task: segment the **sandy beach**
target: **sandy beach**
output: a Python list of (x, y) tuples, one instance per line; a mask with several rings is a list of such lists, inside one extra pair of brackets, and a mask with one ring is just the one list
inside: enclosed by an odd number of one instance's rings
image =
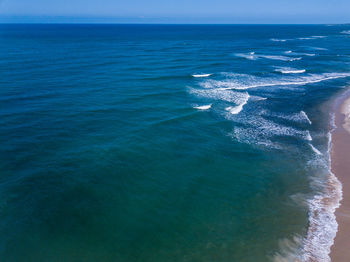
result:
[(332, 141), (333, 143), (331, 155), (332, 162), (331, 165), (332, 171), (342, 183), (343, 191), (343, 198), (341, 202), (341, 206), (336, 210), (336, 217), (338, 224), (338, 230), (334, 244), (331, 249), (331, 262), (346, 262), (350, 261), (350, 127), (349, 123), (350, 119), (350, 91), (348, 91), (337, 99), (334, 106), (335, 114), (335, 120), (336, 128), (332, 134)]

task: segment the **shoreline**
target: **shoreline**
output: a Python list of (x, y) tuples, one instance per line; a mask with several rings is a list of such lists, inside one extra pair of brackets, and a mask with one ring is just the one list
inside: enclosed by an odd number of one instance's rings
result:
[(331, 171), (337, 178), (341, 182), (343, 190), (339, 208), (336, 209), (335, 214), (338, 225), (338, 230), (332, 246), (330, 256), (332, 262), (348, 262), (350, 257), (350, 250), (349, 246), (350, 240), (350, 130), (348, 125), (346, 125), (350, 119), (345, 117), (344, 112), (350, 113), (350, 89), (349, 89), (337, 98), (334, 103), (332, 113), (334, 113), (334, 128), (331, 132), (332, 140), (332, 146), (330, 154), (331, 160)]

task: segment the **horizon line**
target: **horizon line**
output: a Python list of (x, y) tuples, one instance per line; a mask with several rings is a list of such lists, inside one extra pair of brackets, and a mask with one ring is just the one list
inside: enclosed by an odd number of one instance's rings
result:
[(32, 22), (24, 21), (22, 22), (0, 21), (0, 24), (14, 24), (12, 25), (27, 24), (39, 25), (50, 24), (67, 24), (86, 25), (90, 24), (109, 25), (327, 25), (331, 26), (336, 25), (350, 25), (350, 22), (342, 23), (246, 23), (248, 22), (242, 23), (219, 23), (214, 22), (210, 23), (186, 22), (171, 22), (167, 23), (157, 22), (95, 22), (73, 22), (75, 21), (67, 22), (57, 22), (53, 21), (53, 22), (48, 21), (36, 22)]

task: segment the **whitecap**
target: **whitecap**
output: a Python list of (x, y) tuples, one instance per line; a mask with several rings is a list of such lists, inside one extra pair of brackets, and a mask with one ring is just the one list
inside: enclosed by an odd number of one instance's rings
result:
[(276, 72), (279, 72), (283, 74), (299, 74), (304, 73), (307, 71), (304, 69), (296, 69), (288, 67), (280, 67), (275, 69)]
[(238, 119), (233, 119), (237, 122), (240, 122), (247, 127), (234, 127), (239, 129), (237, 129), (236, 138), (240, 141), (250, 144), (253, 143), (257, 143), (258, 141), (263, 140), (269, 139), (276, 136), (281, 136), (294, 137), (305, 140), (310, 140), (310, 135), (309, 131), (299, 130), (293, 127), (280, 124), (270, 120), (265, 119), (264, 117), (258, 116), (251, 116), (245, 114), (243, 118), (242, 117)]
[(325, 36), (316, 35), (311, 37), (315, 38), (327, 38), (327, 36), (326, 36)]
[(286, 54), (289, 54), (294, 56), (298, 55), (296, 56), (314, 56), (317, 54), (312, 53), (296, 52), (288, 51), (283, 52)]
[(327, 48), (317, 47), (313, 47), (307, 46), (309, 47), (305, 47), (312, 50), (317, 50), (324, 51), (329, 50)]
[(303, 59), (301, 57), (293, 58), (284, 56), (274, 55), (259, 55), (256, 57), (263, 58), (272, 60), (289, 61), (294, 61)]
[(283, 71), (282, 69), (281, 73), (286, 74), (297, 74), (304, 73), (307, 71), (304, 69), (300, 69), (302, 70), (287, 70)]
[(230, 106), (225, 109), (226, 110), (228, 111), (232, 114), (237, 114), (241, 112), (244, 106), (245, 105), (246, 105), (248, 101), (250, 96), (248, 95), (250, 94), (248, 94), (243, 101), (239, 105), (235, 106)]
[(255, 54), (255, 52), (251, 52), (247, 54), (245, 53), (236, 53), (235, 56), (245, 58), (249, 60), (255, 60), (259, 58), (253, 54)]
[(340, 33), (344, 34), (350, 34), (350, 30), (345, 30)]
[(286, 114), (271, 112), (264, 110), (260, 112), (260, 115), (270, 117), (270, 116), (275, 117), (282, 119), (299, 123), (307, 123), (311, 125), (312, 123), (304, 111), (300, 111), (299, 113), (290, 114)]
[(307, 130), (306, 132), (305, 139), (309, 141), (312, 141), (313, 140), (311, 135), (309, 131)]
[(250, 95), (246, 92), (239, 92), (231, 90), (227, 90), (215, 88), (211, 88), (213, 89), (190, 89), (190, 93), (191, 93), (200, 97), (223, 101), (233, 103), (238, 105), (246, 101), (249, 96)]
[(314, 56), (317, 54), (311, 53), (299, 53), (300, 55), (309, 56)]
[(208, 104), (210, 105), (195, 106), (194, 108), (200, 110), (207, 110), (211, 108), (212, 104)]
[(303, 58), (301, 57), (296, 57), (298, 58), (293, 57), (293, 58), (287, 56), (275, 55), (270, 55), (256, 54), (255, 52), (252, 52), (248, 53), (236, 53), (235, 56), (245, 58), (249, 60), (256, 60), (261, 58), (273, 60), (288, 61), (293, 61), (300, 60)]
[(312, 122), (304, 111), (300, 111), (300, 113), (305, 120), (306, 120), (311, 126)]
[(271, 38), (270, 41), (279, 42), (285, 42), (289, 39), (281, 39)]
[(193, 74), (192, 77), (199, 78), (208, 77), (212, 75), (213, 74)]
[(309, 144), (309, 145), (313, 151), (314, 152), (318, 155), (322, 155), (322, 153), (310, 143)]
[(256, 96), (250, 96), (250, 100), (253, 101), (263, 101), (268, 99), (266, 97)]
[(263, 87), (284, 86), (302, 85), (311, 84), (334, 79), (349, 77), (350, 73), (334, 73), (312, 74), (304, 75), (296, 77), (287, 76), (279, 78), (267, 77), (257, 77), (252, 75), (228, 73), (225, 73), (228, 79), (224, 80), (209, 80), (202, 83), (200, 85), (205, 88), (220, 88), (220, 90), (243, 90), (253, 88)]
[(325, 38), (328, 36), (322, 36), (314, 35), (316, 36), (306, 37), (302, 37), (296, 38), (299, 40), (311, 40)]

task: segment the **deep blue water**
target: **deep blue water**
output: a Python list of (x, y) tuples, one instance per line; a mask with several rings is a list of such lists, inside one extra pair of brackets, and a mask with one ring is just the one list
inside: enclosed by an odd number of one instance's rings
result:
[(340, 188), (329, 188), (329, 181), (334, 179), (328, 169), (329, 116), (327, 103), (350, 83), (350, 26), (304, 25), (293, 26), (171, 25), (3, 25), (0, 29), (0, 261), (101, 261), (136, 262), (198, 261), (219, 262), (307, 261), (311, 258), (329, 262), (328, 254), (336, 229), (333, 211), (335, 205), (325, 206), (322, 199), (333, 196)]

